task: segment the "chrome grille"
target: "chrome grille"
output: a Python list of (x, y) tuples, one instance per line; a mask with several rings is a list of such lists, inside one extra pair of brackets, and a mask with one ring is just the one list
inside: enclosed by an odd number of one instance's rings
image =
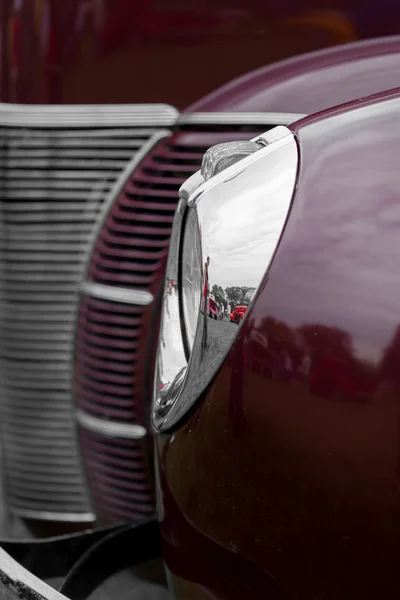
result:
[(93, 520), (93, 516), (82, 472), (71, 406), (71, 375), (72, 345), (78, 288), (83, 275), (87, 250), (96, 226), (124, 179), (125, 168), (129, 172), (132, 158), (160, 127), (172, 125), (176, 117), (175, 109), (160, 105), (117, 107), (26, 107), (3, 105), (0, 109), (0, 265), (1, 270), (0, 309), (1, 429), (4, 451), (4, 466), (8, 499), (11, 509), (21, 516), (42, 519), (73, 521)]

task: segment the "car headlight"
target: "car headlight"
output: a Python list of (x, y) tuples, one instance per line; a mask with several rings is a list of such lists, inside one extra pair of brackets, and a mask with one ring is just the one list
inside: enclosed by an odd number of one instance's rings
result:
[[(298, 163), (297, 147), (292, 131), (280, 125), (249, 142), (222, 144), (210, 149), (205, 155), (201, 172), (194, 174), (180, 189), (180, 199), (175, 217), (168, 259), (155, 380), (153, 404), (153, 424), (156, 430), (163, 431), (174, 426), (200, 396), (217, 372), (230, 349), (246, 317), (247, 312), (269, 266), (284, 227), (295, 185)], [(241, 307), (231, 319), (221, 317), (222, 308), (226, 309), (229, 302)]]

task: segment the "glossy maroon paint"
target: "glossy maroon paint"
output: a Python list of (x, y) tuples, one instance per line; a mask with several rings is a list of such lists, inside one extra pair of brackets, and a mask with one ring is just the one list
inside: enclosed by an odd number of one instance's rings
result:
[(399, 68), (400, 36), (388, 37), (349, 44), (305, 54), (285, 60), (246, 74), (223, 86), (190, 107), (188, 111), (219, 111), (246, 112), (269, 111), (311, 114), (359, 98), (399, 86), (400, 82)]
[(231, 0), (99, 0), (22, 0), (18, 3), (8, 0), (0, 3), (1, 55), (0, 100), (6, 102), (39, 103), (97, 103), (168, 102), (181, 108), (224, 83), (251, 70), (293, 55), (369, 37), (397, 34), (400, 23), (400, 7), (392, 0), (313, 0), (274, 2)]
[(293, 127), (300, 148), (300, 171), (292, 208), (274, 260), (225, 364), (187, 419), (172, 435), (159, 436), (157, 447), (159, 467), (159, 512), (167, 567), (172, 571), (178, 598), (249, 599), (276, 597), (294, 599), (398, 598), (399, 594), (398, 559), (400, 551), (399, 438), (400, 274), (400, 178), (398, 165), (400, 90), (311, 117)]

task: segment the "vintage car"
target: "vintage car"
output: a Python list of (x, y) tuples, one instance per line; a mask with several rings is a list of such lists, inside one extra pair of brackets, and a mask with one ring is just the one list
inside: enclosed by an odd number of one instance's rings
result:
[[(150, 400), (166, 256), (179, 185), (199, 168), (203, 152), (216, 143), (248, 138), (278, 124), (287, 125), (303, 115), (398, 85), (399, 39), (394, 37), (341, 46), (347, 42), (398, 33), (400, 11), (394, 2), (328, 0), (288, 1), (282, 4), (240, 0), (144, 2), (137, 0), (1, 0), (0, 109), (2, 146), (0, 263), (2, 278), (0, 322), (2, 334), (0, 370), (2, 385), (1, 424), (2, 457), (7, 504), (12, 514), (25, 519), (62, 524), (67, 529), (140, 518), (154, 513)], [(334, 49), (299, 56), (332, 45)]]
[[(287, 126), (274, 127), (248, 140), (216, 145), (205, 153), (201, 169), (182, 185), (173, 225), (165, 280), (177, 282), (171, 292), (164, 286), (151, 419), (155, 435), (157, 514), (160, 534), (154, 521), (69, 536), (47, 542), (5, 543), (0, 551), (1, 584), (20, 597), (55, 600), (84, 598), (108, 575), (122, 567), (163, 555), (170, 592), (176, 600), (328, 599), (397, 598), (400, 593), (397, 559), (400, 550), (399, 469), (399, 393), (400, 317), (397, 299), (400, 283), (400, 180), (396, 150), (399, 144), (400, 88), (327, 109)], [(210, 255), (210, 276), (219, 281), (223, 273), (232, 273), (231, 286), (247, 285), (256, 291), (238, 328), (208, 318), (201, 309), (205, 257)], [(40, 550), (48, 561), (47, 575), (62, 570), (79, 558), (57, 593), (23, 567), (29, 565), (38, 574), (46, 574)], [(335, 362), (359, 385), (349, 385), (339, 376), (334, 394), (330, 389), (331, 368)], [(231, 209), (246, 196), (246, 219)], [(265, 347), (266, 371), (258, 371), (259, 346)], [(322, 383), (326, 376), (328, 386), (314, 387), (314, 373), (319, 370)], [(49, 561), (51, 549), (62, 557)], [(190, 272), (192, 288), (183, 283)], [(276, 377), (286, 369), (290, 378)]]
[[(158, 39), (155, 55), (153, 38), (137, 62), (143, 38), (118, 36), (125, 22), (94, 11), (94, 4), (24, 2), (12, 9), (6, 0), (2, 4), (2, 26), (8, 23), (9, 44), (1, 55), (1, 100), (3, 152), (1, 269), (3, 274), (1, 315), (2, 339), (0, 370), (2, 378), (1, 430), (6, 499), (11, 514), (35, 521), (61, 523), (68, 529), (140, 519), (154, 514), (154, 488), (150, 404), (166, 256), (180, 184), (199, 168), (205, 150), (216, 143), (248, 138), (276, 125), (287, 125), (312, 112), (400, 85), (399, 64), (400, 40), (396, 37), (365, 41), (307, 54), (269, 65), (273, 58), (358, 37), (356, 30), (345, 39), (333, 33), (332, 23), (341, 21), (331, 16), (287, 20), (287, 12), (275, 18), (282, 24), (281, 37), (262, 35), (262, 56), (254, 44), (255, 20), (247, 31), (233, 28), (217, 34), (231, 49), (215, 77), (192, 77), (194, 67), (211, 52), (210, 37), (184, 39), (176, 33)], [(148, 75), (154, 60), (160, 68), (170, 48), (180, 55), (193, 56), (191, 78), (186, 87), (174, 85), (174, 76), (156, 83)], [(179, 112), (182, 106), (233, 75), (264, 64), (268, 65), (238, 78)], [(130, 77), (115, 65), (128, 64), (133, 64)], [(129, 3), (109, 3), (107, 10), (124, 6), (128, 11)], [(150, 9), (145, 20), (136, 22), (148, 32)], [(375, 34), (387, 32), (377, 20)], [(135, 85), (135, 76), (143, 78), (143, 87)], [(173, 102), (175, 106), (150, 103), (154, 101)], [(168, 282), (171, 295), (178, 281)], [(106, 27), (116, 30), (107, 38)], [(248, 62), (235, 63), (235, 55)], [(31, 64), (37, 49), (39, 60)], [(319, 31), (317, 37), (303, 33)]]
[[(395, 89), (329, 108), (299, 120), (215, 146), (206, 152), (200, 169), (181, 186), (173, 225), (165, 282), (160, 284), (162, 306), (151, 419), (155, 434), (156, 490), (160, 540), (155, 522), (102, 529), (45, 542), (2, 544), (23, 566), (0, 548), (0, 582), (21, 597), (55, 599), (65, 598), (26, 571), (26, 565), (43, 578), (65, 570), (79, 559), (60, 590), (72, 599), (81, 598), (113, 570), (163, 554), (174, 598), (220, 600), (263, 598), (313, 599), (398, 598), (399, 492), (398, 362), (400, 334), (398, 302), (400, 244), (399, 175), (396, 152), (399, 142), (400, 90)], [(239, 327), (207, 318), (200, 306), (206, 257), (211, 257), (207, 277), (228, 287), (245, 287), (252, 290), (250, 303)], [(114, 463), (115, 488), (130, 475), (128, 458), (121, 469)], [(123, 431), (110, 419), (109, 426), (116, 438), (132, 439), (132, 427)], [(136, 497), (130, 486), (124, 500), (130, 511)], [(87, 429), (99, 436), (95, 421), (86, 421)], [(232, 208), (246, 201), (245, 216)], [(111, 443), (104, 464), (117, 453)], [(154, 371), (151, 354), (148, 360), (149, 373)], [(71, 552), (63, 557), (61, 547)]]
[(243, 318), (246, 312), (247, 308), (247, 306), (236, 306), (235, 308), (230, 315), (230, 321), (239, 324)]

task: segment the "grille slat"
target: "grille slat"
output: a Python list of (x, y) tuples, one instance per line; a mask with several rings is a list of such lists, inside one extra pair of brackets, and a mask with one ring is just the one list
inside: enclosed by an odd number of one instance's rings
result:
[(76, 196), (75, 190), (80, 190), (80, 199), (83, 194), (91, 194), (96, 193), (96, 189), (102, 189), (106, 188), (110, 189), (112, 183), (101, 178), (100, 172), (96, 178), (99, 182), (96, 181), (97, 187), (93, 190), (93, 182), (85, 173), (83, 178), (69, 179), (71, 180), (48, 178), (46, 180), (33, 178), (21, 180), (20, 176), (17, 178), (7, 177), (7, 179), (0, 179), (0, 184), (2, 188), (13, 194), (20, 192), (22, 198), (27, 190), (31, 199), (37, 195), (40, 199), (44, 195), (57, 193), (61, 198), (63, 193), (67, 193), (66, 190)]
[(84, 363), (82, 363), (80, 368), (83, 374), (86, 374), (86, 378), (96, 381), (98, 381), (101, 386), (104, 383), (113, 383), (124, 386), (129, 386), (129, 389), (131, 389), (132, 375), (130, 374), (126, 375), (116, 374), (112, 371), (106, 371), (104, 370), (100, 372), (96, 369), (91, 368)]
[(127, 201), (121, 200), (120, 207), (120, 215), (126, 214), (133, 213), (138, 209), (145, 209), (148, 211), (153, 211), (156, 213), (160, 212), (164, 213), (165, 211), (174, 213), (174, 202), (169, 202), (167, 203), (161, 199), (158, 201), (149, 202), (147, 198), (141, 198), (140, 195), (127, 194)]
[[(2, 205), (2, 212), (6, 214), (8, 219), (13, 220), (22, 218), (20, 213), (37, 213), (43, 220), (43, 211), (54, 212), (64, 211), (65, 212), (77, 212), (82, 213), (82, 202), (85, 202), (85, 214), (93, 211), (98, 208), (98, 198), (90, 199), (90, 192), (84, 190), (78, 192), (74, 191), (46, 190), (42, 189), (38, 190), (25, 190), (21, 192), (7, 189), (7, 196), (9, 200), (23, 200), (12, 204)], [(104, 186), (100, 193), (109, 191), (110, 186)], [(51, 207), (48, 205), (47, 198), (51, 201)], [(40, 198), (40, 202), (34, 201)], [(75, 203), (73, 200), (79, 200)], [(29, 199), (29, 202), (24, 201)]]
[(141, 197), (149, 197), (158, 200), (165, 201), (166, 199), (170, 201), (171, 205), (175, 202), (176, 207), (176, 200), (177, 192), (176, 188), (179, 189), (180, 185), (185, 179), (185, 177), (181, 177), (180, 183), (177, 181), (174, 189), (165, 189), (150, 188), (141, 187), (137, 185), (131, 185), (129, 188), (129, 194), (134, 195)]
[(130, 362), (114, 361), (109, 360), (107, 361), (98, 360), (92, 357), (88, 354), (84, 354), (86, 355), (79, 356), (79, 360), (85, 365), (94, 369), (109, 369), (114, 372), (121, 373), (132, 373), (132, 365)]
[[(52, 208), (46, 213), (46, 224), (48, 228), (51, 223), (67, 223), (71, 226), (75, 223), (90, 222), (92, 225), (95, 221), (96, 217), (99, 213), (99, 207), (94, 208), (89, 205), (89, 208), (83, 212), (79, 212), (76, 208), (69, 211), (67, 207), (54, 213)], [(21, 214), (15, 212), (11, 217), (14, 226), (20, 223), (26, 224), (35, 223), (40, 223), (43, 219), (43, 215), (36, 212)], [(7, 214), (8, 210), (3, 210), (3, 219), (6, 220), (8, 216)], [(43, 207), (44, 211), (47, 207)]]
[(132, 328), (138, 325), (137, 319), (132, 319), (130, 323), (130, 328), (120, 327), (116, 324), (111, 322), (109, 319), (108, 324), (104, 322), (100, 324), (96, 322), (95, 318), (86, 319), (84, 326), (87, 332), (94, 333), (103, 334), (103, 335), (121, 338), (132, 338)]
[(107, 162), (111, 159), (128, 160), (131, 158), (132, 150), (136, 150), (142, 146), (144, 140), (137, 140), (135, 144), (129, 144), (129, 148), (121, 148), (117, 150), (104, 149), (100, 147), (83, 148), (79, 147), (76, 149), (65, 146), (61, 148), (56, 145), (51, 148), (47, 147), (38, 149), (33, 147), (27, 148), (9, 146), (7, 151), (0, 151), (0, 160), (9, 160), (12, 166), (14, 160), (29, 160), (30, 164), (35, 164), (36, 159), (44, 159), (49, 162), (54, 162), (57, 158), (57, 154), (62, 154), (63, 159), (67, 159), (94, 160), (98, 161), (102, 158), (107, 158)]
[(87, 396), (79, 402), (83, 410), (97, 417), (106, 419), (107, 420), (121, 421), (128, 422), (137, 418), (137, 414), (128, 405), (127, 409), (126, 407), (129, 403), (127, 400), (122, 407), (118, 407), (118, 401), (114, 398), (110, 398), (104, 395), (99, 396), (97, 401), (93, 402), (88, 394)]
[[(86, 241), (93, 230), (93, 224), (88, 225), (76, 223), (73, 228), (73, 232), (71, 234), (71, 225), (68, 223), (51, 223), (51, 225), (45, 223), (25, 225), (21, 224), (7, 223), (7, 228), (2, 230), (1, 235), (2, 243), (10, 238), (18, 239), (18, 235), (23, 239), (29, 239), (33, 242), (35, 239), (46, 240), (67, 240), (72, 243)], [(41, 234), (35, 238), (34, 233)], [(0, 187), (0, 192), (2, 192)]]
[[(44, 437), (40, 439), (32, 439), (29, 434), (24, 442), (25, 451), (22, 455), (22, 448), (20, 456), (24, 456), (26, 464), (26, 451), (32, 452), (32, 448), (35, 448), (39, 459), (39, 447), (41, 454), (44, 450), (50, 460), (52, 456), (48, 451), (49, 449), (49, 445), (51, 445), (53, 453), (57, 452), (57, 457), (58, 459), (59, 449), (63, 449), (65, 452), (65, 457), (67, 460), (67, 453), (69, 453), (71, 449), (71, 437), (61, 438), (58, 436), (52, 438)], [(14, 441), (15, 445), (20, 444), (21, 435), (25, 435), (25, 430), (9, 427), (9, 431), (4, 436), (4, 440), (11, 445), (12, 441)], [(42, 458), (39, 467), (47, 470)], [(73, 465), (74, 461), (68, 456), (68, 464)]]
[[(149, 490), (149, 481), (148, 474), (142, 465), (139, 456), (139, 460), (135, 464), (131, 465), (131, 469), (127, 471), (126, 467), (120, 467), (114, 464), (112, 466), (104, 463), (100, 465), (96, 471), (92, 473), (92, 477), (97, 477), (100, 475), (102, 480), (118, 487), (128, 486), (132, 489), (142, 489)], [(118, 481), (116, 481), (115, 476), (116, 472), (118, 475)]]
[[(151, 106), (133, 110), (129, 125), (115, 118), (115, 107), (94, 108), (94, 114), (98, 114), (100, 125), (87, 127), (78, 107), (68, 108), (69, 127), (55, 125), (37, 126), (41, 119), (31, 118), (32, 125), (8, 126), (8, 117), (1, 126), (0, 166), (0, 263), (2, 284), (0, 294), (2, 344), (0, 350), (2, 393), (1, 431), (4, 442), (4, 459), (10, 508), (18, 513), (44, 518), (47, 513), (56, 512), (61, 520), (69, 520), (71, 515), (90, 515), (91, 509), (86, 492), (76, 440), (75, 426), (72, 414), (71, 355), (77, 301), (89, 241), (104, 210), (107, 198), (122, 173), (138, 150), (156, 133), (158, 125), (152, 125)], [(56, 119), (48, 107), (33, 107), (43, 118)], [(96, 356), (98, 340), (89, 334), (88, 343)], [(164, 109), (156, 107), (154, 123), (159, 123)], [(169, 107), (166, 112), (166, 123), (171, 122), (172, 114)], [(66, 107), (60, 107), (60, 120)], [(146, 124), (143, 115), (150, 120)]]
[(99, 137), (101, 142), (106, 143), (110, 140), (119, 139), (123, 140), (129, 138), (134, 140), (138, 139), (147, 139), (154, 133), (155, 127), (130, 127), (124, 126), (116, 128), (109, 127), (104, 123), (104, 127), (98, 126), (91, 128), (80, 127), (78, 128), (71, 127), (65, 128), (40, 128), (33, 127), (25, 128), (16, 127), (4, 128), (2, 135), (3, 139), (9, 139), (11, 144), (21, 143), (18, 141), (22, 139), (25, 144), (40, 142), (52, 147), (58, 147), (72, 139), (77, 143), (92, 144), (96, 144)]
[(92, 170), (87, 168), (83, 171), (79, 167), (76, 169), (67, 168), (60, 170), (56, 167), (60, 166), (58, 162), (55, 168), (44, 170), (10, 169), (5, 170), (0, 168), (0, 185), (6, 186), (8, 182), (15, 180), (17, 182), (23, 178), (29, 185), (30, 180), (36, 188), (39, 182), (43, 189), (47, 189), (54, 184), (58, 184), (61, 189), (68, 187), (70, 180), (74, 181), (78, 179), (81, 185), (87, 185), (90, 191), (94, 180), (98, 185), (105, 179), (105, 174), (103, 169)]
[[(6, 179), (9, 172), (15, 170), (41, 169), (44, 176), (46, 170), (51, 170), (55, 162), (58, 169), (75, 170), (73, 171), (82, 170), (85, 166), (91, 169), (97, 169), (101, 171), (104, 179), (104, 170), (111, 171), (109, 175), (114, 171), (122, 171), (131, 155), (125, 160), (100, 160), (94, 156), (84, 164), (81, 159), (59, 159), (54, 157), (42, 158), (33, 157), (24, 159), (25, 158), (11, 159), (5, 158), (3, 159), (7, 166), (7, 170), (5, 176)], [(4, 177), (4, 172), (0, 174)]]
[[(114, 232), (109, 228), (109, 224), (107, 223), (104, 228), (102, 234), (102, 242), (110, 245), (117, 246), (126, 247), (128, 250), (132, 248), (133, 241), (130, 235), (122, 233), (116, 236)], [(157, 239), (153, 237), (147, 240), (145, 236), (137, 236), (134, 240), (134, 246), (140, 246), (145, 247), (148, 252), (155, 251), (160, 248), (165, 249), (165, 241), (162, 239)]]
[(106, 244), (102, 241), (97, 247), (97, 252), (105, 256), (109, 256), (112, 258), (120, 259), (124, 260), (129, 258), (152, 261), (153, 263), (164, 257), (167, 253), (163, 247), (160, 251), (156, 248), (147, 249), (145, 245), (141, 246), (119, 246), (108, 244)]
[(103, 347), (97, 347), (92, 344), (86, 340), (79, 340), (76, 345), (77, 350), (82, 350), (87, 354), (96, 357), (104, 358), (111, 361), (131, 361), (133, 365), (135, 354), (135, 350), (130, 352), (120, 352), (119, 349), (116, 351), (108, 346)]
[[(102, 348), (104, 347), (109, 348), (110, 336), (106, 337), (101, 335), (89, 334), (86, 330), (81, 334), (85, 335), (85, 340), (88, 345), (94, 347)], [(118, 339), (113, 340), (113, 348), (130, 352), (137, 349), (138, 345), (137, 340), (130, 340), (128, 341), (124, 340)]]

